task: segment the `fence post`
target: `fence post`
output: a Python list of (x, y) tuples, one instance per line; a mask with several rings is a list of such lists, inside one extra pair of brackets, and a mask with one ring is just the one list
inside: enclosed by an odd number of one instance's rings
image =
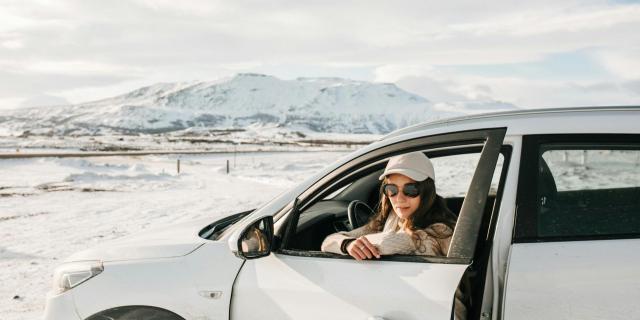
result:
[(226, 160), (226, 173), (229, 174), (229, 160)]
[(180, 174), (180, 159), (177, 159), (177, 174)]

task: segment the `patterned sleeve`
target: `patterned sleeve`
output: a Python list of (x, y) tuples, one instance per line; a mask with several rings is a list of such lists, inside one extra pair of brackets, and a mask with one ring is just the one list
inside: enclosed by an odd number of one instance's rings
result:
[(341, 251), (341, 245), (343, 240), (348, 239), (354, 239), (369, 233), (366, 225), (347, 232), (339, 232), (331, 234), (325, 238), (321, 246), (321, 251), (325, 252), (329, 252), (339, 254), (346, 254)]
[(416, 248), (416, 254), (424, 255), (447, 256), (453, 230), (448, 226), (442, 223), (435, 223), (423, 230), (415, 231), (419, 235), (422, 246), (420, 248)]
[[(382, 251), (390, 252), (386, 254), (410, 254), (430, 256), (446, 256), (448, 252), (450, 242), (453, 231), (447, 225), (440, 223), (435, 223), (423, 230), (416, 230), (415, 233), (419, 240), (415, 241), (409, 234), (402, 232), (395, 233), (393, 237), (387, 239), (382, 244)], [(367, 236), (368, 240), (371, 237)]]
[[(417, 250), (413, 240), (411, 236), (404, 232), (382, 232), (378, 233), (373, 233), (366, 236), (367, 240), (377, 247), (381, 255), (405, 254), (404, 255), (416, 254)], [(435, 254), (431, 251), (420, 254), (430, 255)]]
[(411, 255), (442, 256), (446, 256), (451, 233), (451, 229), (442, 223), (437, 225), (433, 225), (424, 230), (418, 230), (414, 233), (419, 237), (419, 241), (414, 241), (411, 235), (403, 231), (397, 232), (383, 232), (367, 234), (366, 237), (373, 245), (377, 247), (381, 255), (392, 255), (396, 254)]
[(340, 232), (329, 235), (324, 241), (321, 248), (322, 251), (343, 254), (340, 249), (343, 240), (353, 238), (357, 238), (364, 235), (370, 243), (377, 247), (381, 255), (387, 255), (402, 254), (409, 255), (446, 256), (448, 251), (450, 239), (453, 232), (449, 227), (441, 223), (436, 223), (423, 230), (414, 231), (420, 240), (417, 247), (412, 237), (408, 234), (404, 232), (386, 232), (368, 233), (364, 226), (349, 232)]

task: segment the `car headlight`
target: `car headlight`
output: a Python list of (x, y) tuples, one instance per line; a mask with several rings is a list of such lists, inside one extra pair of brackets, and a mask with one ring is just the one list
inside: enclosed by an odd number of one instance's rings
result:
[(53, 280), (53, 291), (57, 294), (67, 291), (92, 278), (101, 273), (104, 269), (103, 265), (101, 261), (82, 261), (80, 262), (74, 262), (62, 264), (55, 269)]

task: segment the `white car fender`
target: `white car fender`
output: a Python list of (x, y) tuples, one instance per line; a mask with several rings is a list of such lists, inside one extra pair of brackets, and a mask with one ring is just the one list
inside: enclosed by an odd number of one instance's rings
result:
[(234, 281), (244, 261), (231, 253), (225, 242), (208, 241), (201, 247), (189, 255), (177, 258), (149, 259), (134, 261), (105, 263), (103, 273), (73, 289), (78, 314), (84, 319), (99, 312), (119, 307), (130, 306), (145, 306), (158, 307), (172, 312), (186, 319), (228, 318), (231, 293)]

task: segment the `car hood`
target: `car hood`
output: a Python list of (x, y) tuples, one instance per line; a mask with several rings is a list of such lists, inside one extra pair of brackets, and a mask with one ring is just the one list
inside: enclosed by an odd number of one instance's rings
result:
[(183, 256), (192, 252), (203, 244), (208, 240), (203, 239), (198, 236), (198, 232), (205, 226), (212, 222), (212, 218), (207, 218), (188, 222), (147, 231), (106, 242), (90, 249), (79, 252), (64, 260), (65, 262), (89, 260), (115, 261), (141, 259), (166, 258)]

